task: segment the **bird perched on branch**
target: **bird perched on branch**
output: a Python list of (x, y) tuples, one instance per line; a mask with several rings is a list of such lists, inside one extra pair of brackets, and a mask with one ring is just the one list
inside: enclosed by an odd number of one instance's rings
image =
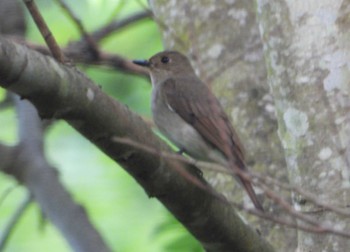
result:
[(164, 135), (183, 151), (194, 158), (199, 160), (213, 162), (223, 165), (232, 171), (244, 187), (256, 208), (263, 211), (262, 206), (258, 200), (252, 185), (247, 176), (243, 149), (238, 137), (227, 116), (220, 104), (207, 85), (202, 82), (197, 76), (189, 61), (185, 56), (178, 52), (172, 51), (164, 51), (155, 55), (148, 60), (135, 60), (134, 63), (148, 68), (153, 86), (152, 97), (152, 109), (154, 121), (162, 134)]

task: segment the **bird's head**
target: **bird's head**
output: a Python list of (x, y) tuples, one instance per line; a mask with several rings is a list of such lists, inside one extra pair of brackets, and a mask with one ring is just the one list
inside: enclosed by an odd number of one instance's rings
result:
[(162, 81), (165, 79), (170, 78), (174, 76), (186, 74), (193, 74), (194, 71), (187, 57), (180, 53), (175, 51), (165, 51), (158, 53), (153, 56), (148, 60), (134, 60), (133, 63), (146, 67), (149, 69), (153, 84), (154, 82)]

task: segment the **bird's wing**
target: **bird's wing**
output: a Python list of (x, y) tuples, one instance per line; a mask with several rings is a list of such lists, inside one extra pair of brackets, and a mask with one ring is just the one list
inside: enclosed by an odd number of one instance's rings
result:
[[(246, 170), (243, 149), (238, 137), (219, 102), (207, 86), (196, 79), (191, 82), (191, 79), (169, 79), (163, 83), (163, 94), (169, 107), (176, 112), (183, 119), (188, 123), (192, 125), (203, 138), (222, 152), (226, 156), (233, 167), (237, 167), (243, 170)], [(237, 176), (257, 209), (264, 211), (262, 206), (259, 201), (252, 186), (251, 182), (247, 180), (238, 173)], [(196, 90), (196, 95), (188, 90), (189, 85)]]
[[(180, 80), (182, 79), (168, 79), (163, 84), (163, 94), (168, 104), (180, 117), (193, 126), (204, 139), (218, 149), (229, 159), (233, 158), (241, 168), (244, 168), (244, 155), (242, 146), (239, 141), (238, 137), (219, 102), (207, 86), (198, 79), (194, 79), (191, 84), (191, 79)], [(196, 95), (191, 95), (188, 89), (189, 85), (196, 90)]]

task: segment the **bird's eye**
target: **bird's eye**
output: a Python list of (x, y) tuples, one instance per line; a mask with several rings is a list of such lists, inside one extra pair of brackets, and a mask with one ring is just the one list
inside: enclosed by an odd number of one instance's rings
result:
[(169, 58), (167, 56), (163, 56), (161, 59), (161, 62), (165, 64), (167, 64), (169, 62)]

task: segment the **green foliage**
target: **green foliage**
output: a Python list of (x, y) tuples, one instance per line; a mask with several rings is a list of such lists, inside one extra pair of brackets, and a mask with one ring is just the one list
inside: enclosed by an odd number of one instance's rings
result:
[[(48, 132), (45, 140), (46, 152), (50, 162), (57, 168), (61, 181), (72, 194), (76, 201), (85, 207), (92, 221), (112, 249), (120, 252), (139, 251), (148, 252), (203, 251), (198, 243), (164, 208), (157, 200), (148, 198), (142, 189), (127, 173), (71, 128), (65, 122), (56, 122)], [(45, 222), (44, 228), (40, 228), (42, 217), (37, 205), (33, 203), (22, 217), (11, 236), (5, 251), (40, 251), (61, 252), (70, 251), (69, 246), (56, 228), (49, 222)], [(151, 87), (146, 79), (122, 73), (106, 68), (81, 66), (82, 70), (109, 94), (135, 111), (145, 116), (150, 116), (150, 108), (149, 103)], [(118, 54), (128, 58), (147, 58), (162, 49), (160, 35), (154, 22), (150, 20), (145, 20), (132, 26), (123, 29), (104, 41), (102, 46), (105, 51)], [(77, 0), (75, 1), (66, 1), (73, 11), (81, 20), (87, 30), (91, 32), (112, 20), (125, 17), (147, 6), (147, 1), (121, 0)], [(54, 1), (36, 0), (37, 4), (55, 37), (62, 47), (81, 36), (73, 23)], [(14, 179), (0, 173), (0, 198), (9, 187), (17, 186), (0, 204), (0, 234), (13, 213), (26, 194), (25, 189), (18, 185)], [(17, 139), (16, 124), (16, 115), (13, 109), (0, 110), (0, 142), (14, 145)], [(28, 26), (27, 35), (28, 40), (44, 44), (39, 32), (27, 13)], [(0, 97), (4, 97), (4, 91), (0, 89)]]
[(187, 230), (175, 219), (169, 214), (166, 219), (161, 222), (154, 231), (154, 236), (158, 238), (156, 239), (163, 244), (164, 251), (171, 252), (178, 252), (182, 251), (191, 252), (202, 252), (203, 250), (198, 241), (188, 234)]
[[(6, 144), (15, 144), (17, 140), (17, 135), (16, 116), (13, 108), (8, 108), (0, 110), (0, 139), (1, 143)], [(4, 91), (2, 90), (0, 89), (0, 91)]]

